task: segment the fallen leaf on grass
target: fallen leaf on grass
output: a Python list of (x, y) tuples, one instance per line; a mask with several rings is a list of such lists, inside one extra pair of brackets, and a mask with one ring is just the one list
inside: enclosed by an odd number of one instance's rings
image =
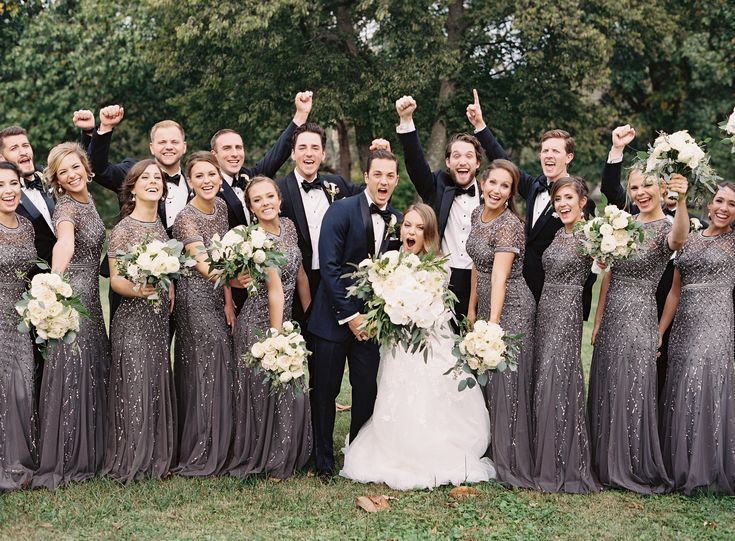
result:
[(41, 528), (45, 528), (48, 529), (53, 528), (53, 525), (51, 523), (47, 522), (40, 522), (39, 525)]
[(390, 510), (390, 506), (385, 496), (358, 496), (355, 501), (357, 507), (362, 509), (368, 513), (372, 513), (384, 510)]
[(336, 410), (337, 412), (350, 411), (351, 409), (351, 405), (345, 405), (338, 403), (336, 403)]
[(448, 493), (449, 497), (460, 500), (472, 497), (479, 496), (480, 492), (473, 487), (464, 486), (460, 486), (453, 489)]
[(642, 510), (644, 507), (642, 503), (638, 502), (628, 502), (630, 503), (626, 503), (626, 507), (630, 509)]
[(704, 521), (703, 525), (704, 527), (708, 527), (712, 529), (716, 529), (717, 525), (715, 522), (708, 521)]
[(433, 535), (437, 535), (438, 533), (438, 526), (436, 525), (431, 529), (430, 533)]

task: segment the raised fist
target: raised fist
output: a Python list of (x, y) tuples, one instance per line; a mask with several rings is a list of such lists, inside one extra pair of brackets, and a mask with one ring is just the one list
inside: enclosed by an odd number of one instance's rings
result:
[(295, 100), (296, 110), (308, 114), (310, 113), (313, 103), (313, 91), (304, 91), (296, 94)]
[(396, 110), (400, 118), (401, 123), (406, 123), (412, 121), (413, 114), (417, 107), (416, 101), (410, 96), (406, 96), (404, 95), (396, 101)]
[(117, 105), (111, 105), (101, 109), (99, 113), (100, 119), (100, 126), (99, 131), (102, 132), (110, 131), (121, 122), (124, 116), (124, 107)]
[(486, 125), (483, 118), (482, 111), (477, 90), (473, 88), (473, 103), (469, 104), (466, 109), (466, 114), (469, 121), (478, 132), (486, 127)]
[(375, 138), (371, 143), (369, 150), (371, 151), (382, 150), (386, 150), (391, 152), (391, 146), (389, 141), (385, 139), (381, 138)]
[(94, 113), (90, 110), (78, 110), (73, 113), (73, 124), (78, 128), (84, 131), (89, 131), (93, 130), (95, 126), (95, 122)]
[(612, 133), (612, 145), (614, 148), (622, 150), (635, 138), (635, 130), (631, 126), (626, 124), (615, 128)]

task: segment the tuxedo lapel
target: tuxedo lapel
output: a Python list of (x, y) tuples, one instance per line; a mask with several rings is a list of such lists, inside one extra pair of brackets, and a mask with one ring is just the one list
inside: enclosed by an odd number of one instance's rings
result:
[(442, 195), (442, 199), (440, 204), (438, 220), (439, 222), (439, 233), (440, 239), (442, 239), (448, 222), (448, 220), (456, 189), (454, 186), (448, 186), (444, 191)]
[[(43, 218), (40, 212), (27, 196), (24, 192), (21, 191), (21, 198), (20, 203), (28, 214), (30, 221), (34, 222), (40, 218)], [(52, 212), (52, 209), (48, 209)]]
[(367, 242), (368, 255), (372, 257), (375, 255), (375, 239), (371, 216), (366, 196), (365, 198), (363, 195), (360, 199), (360, 211), (365, 233), (365, 238)]
[(242, 203), (235, 193), (232, 187), (227, 182), (223, 180), (222, 185), (222, 197), (225, 201), (230, 209), (233, 213), (236, 219), (239, 224), (247, 224)]
[(302, 235), (305, 240), (307, 246), (311, 246), (311, 238), (301, 195), (300, 186), (295, 176), (293, 174), (286, 178), (286, 187), (288, 198), (293, 207), (293, 214), (298, 230)]

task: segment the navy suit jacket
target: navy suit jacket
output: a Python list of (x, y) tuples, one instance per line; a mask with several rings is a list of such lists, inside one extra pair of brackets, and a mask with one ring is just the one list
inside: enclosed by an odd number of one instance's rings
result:
[[(52, 251), (57, 239), (54, 232), (44, 218), (40, 211), (22, 191), (21, 194), (20, 202), (16, 210), (17, 214), (23, 216), (29, 220), (33, 226), (34, 230), (34, 243), (38, 257), (46, 261), (50, 264), (52, 259)], [(50, 192), (43, 192), (43, 196), (47, 204), (50, 215), (53, 217), (55, 202)], [(34, 175), (38, 176), (41, 174), (38, 170)]]
[[(282, 196), (281, 215), (290, 219), (296, 226), (298, 241), (298, 245), (303, 257), (303, 265), (305, 270), (311, 270), (313, 252), (310, 233), (301, 195), (301, 190), (295, 174), (292, 170), (289, 174), (277, 181)], [(336, 184), (338, 189), (333, 202), (328, 192), (324, 192), (330, 205), (335, 201), (360, 193), (364, 190), (365, 185), (355, 185), (340, 176), (326, 173), (319, 173), (318, 178), (325, 182)]]
[[(362, 193), (354, 196), (335, 201), (328, 210), (322, 223), (319, 244), (319, 256), (321, 280), (314, 300), (312, 304), (308, 327), (309, 332), (321, 338), (335, 342), (341, 342), (350, 338), (352, 334), (347, 324), (340, 325), (338, 322), (364, 310), (364, 302), (354, 297), (347, 297), (347, 287), (352, 285), (352, 281), (342, 275), (356, 271), (355, 266), (374, 252), (374, 239), (372, 221), (366, 196)], [(401, 214), (389, 205), (388, 208), (400, 223)], [(380, 253), (387, 250), (390, 244), (389, 240), (384, 240), (381, 245)]]

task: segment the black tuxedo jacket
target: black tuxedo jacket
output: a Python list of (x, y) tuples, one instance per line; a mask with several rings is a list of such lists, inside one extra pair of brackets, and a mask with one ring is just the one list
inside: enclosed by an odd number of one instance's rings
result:
[[(281, 215), (290, 219), (296, 226), (299, 247), (302, 254), (304, 268), (308, 272), (311, 268), (313, 253), (310, 234), (302, 199), (300, 186), (294, 172), (292, 170), (289, 174), (277, 181), (282, 196)], [(317, 177), (326, 183), (333, 183), (339, 188), (333, 199), (324, 188), (325, 196), (330, 205), (338, 200), (360, 193), (364, 190), (364, 185), (355, 185), (338, 175), (319, 173)]]
[[(319, 256), (321, 280), (313, 302), (308, 327), (308, 331), (318, 337), (334, 342), (341, 342), (348, 339), (352, 334), (347, 324), (339, 325), (339, 321), (364, 310), (364, 302), (354, 297), (348, 297), (346, 292), (351, 280), (342, 276), (355, 270), (355, 265), (367, 257), (373, 255), (375, 238), (367, 198), (363, 193), (342, 199), (332, 204), (325, 215), (322, 225), (319, 242)], [(389, 240), (383, 240), (380, 250), (381, 253), (387, 250), (390, 244)], [(401, 214), (389, 205), (388, 208), (400, 223)]]
[[(543, 174), (535, 177), (521, 170), (518, 192), (526, 202), (525, 219), (526, 247), (523, 268), (524, 277), (537, 302), (540, 298), (544, 281), (544, 272), (542, 262), (543, 253), (553, 240), (557, 232), (563, 225), (560, 219), (553, 216), (553, 207), (551, 203), (532, 227), (535, 198), (544, 190), (543, 186), (547, 184), (547, 179)], [(488, 129), (488, 139), (493, 143), (486, 146), (485, 142), (481, 141), (490, 161), (497, 159), (509, 159), (503, 148)], [(583, 298), (584, 313), (585, 319), (589, 316), (591, 306), (592, 288), (596, 279), (596, 275), (591, 273), (584, 287)], [(587, 216), (594, 214), (595, 205), (590, 197), (584, 210)]]
[[(39, 210), (22, 191), (20, 201), (16, 213), (30, 220), (33, 226), (35, 238), (34, 241), (38, 257), (46, 261), (50, 264), (52, 259), (52, 251), (57, 239), (54, 232), (44, 218)], [(52, 195), (48, 192), (43, 192), (43, 196), (47, 204), (50, 215), (53, 216), (55, 205)], [(41, 172), (36, 172), (35, 175), (39, 176)]]
[[(443, 239), (455, 193), (457, 188), (450, 174), (442, 170), (432, 172), (423, 152), (417, 130), (398, 135), (403, 149), (407, 172), (410, 178), (423, 202), (431, 206), (436, 213), (439, 229), (440, 239)], [(475, 135), (489, 155), (489, 149), (496, 153), (504, 152), (492, 135), (490, 129), (486, 128)], [(479, 193), (479, 183), (476, 182), (476, 189)]]

